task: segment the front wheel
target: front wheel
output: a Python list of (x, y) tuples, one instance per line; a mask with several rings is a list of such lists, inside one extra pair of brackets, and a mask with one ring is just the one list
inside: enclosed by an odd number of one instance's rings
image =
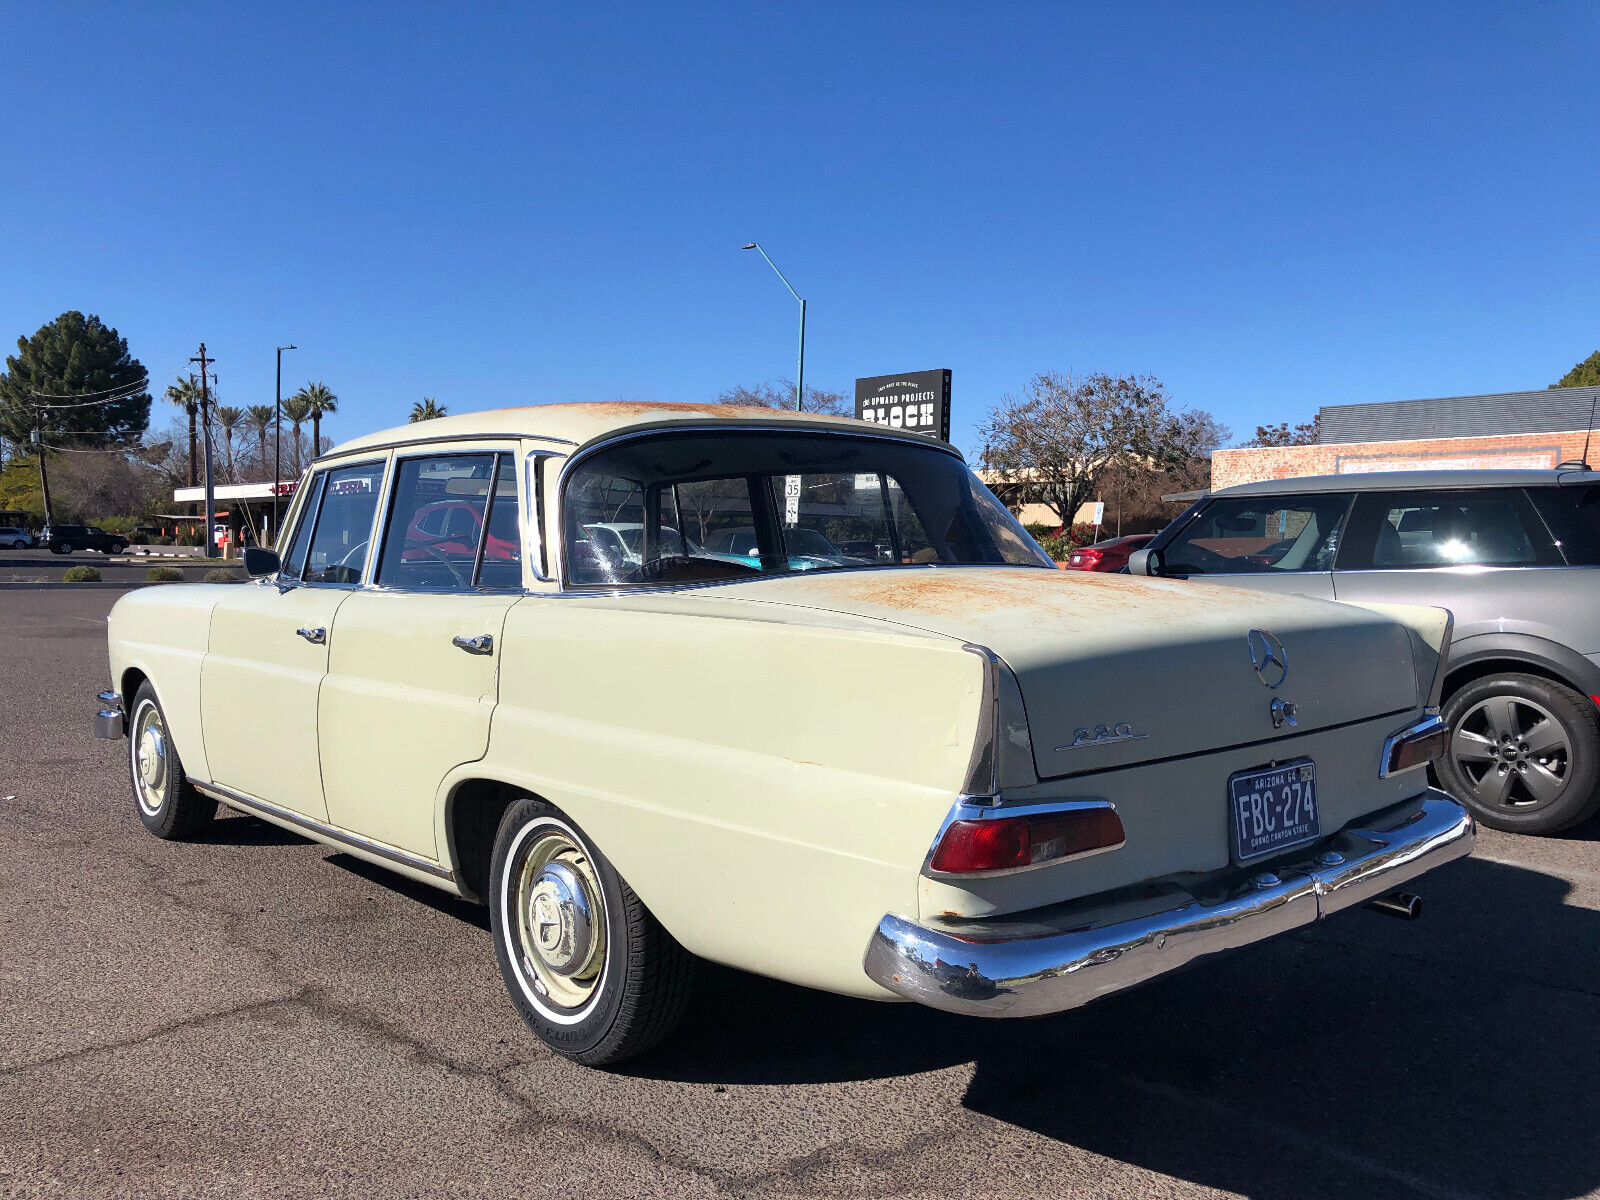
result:
[(1583, 822), (1600, 809), (1600, 717), (1593, 703), (1572, 689), (1543, 677), (1508, 673), (1474, 680), (1449, 697), (1442, 712), (1452, 731), (1449, 749), (1436, 766), (1446, 789), (1468, 806), (1479, 820), (1492, 828), (1533, 835), (1555, 833)]
[(491, 863), (489, 906), (497, 960), (517, 1010), (533, 1031), (549, 1048), (584, 1065), (600, 1066), (644, 1053), (670, 1034), (688, 1006), (695, 960), (664, 929), (590, 840), (563, 812), (544, 802), (526, 797), (511, 805), (500, 822)]
[(137, 691), (129, 720), (129, 746), (130, 776), (139, 819), (150, 832), (165, 840), (181, 840), (195, 836), (213, 819), (217, 803), (200, 794), (187, 779), (181, 760), (169, 736), (165, 715), (149, 682), (144, 682)]
[(51, 546), (52, 552), (56, 554), (69, 554), (73, 551), (70, 543), (59, 543)]

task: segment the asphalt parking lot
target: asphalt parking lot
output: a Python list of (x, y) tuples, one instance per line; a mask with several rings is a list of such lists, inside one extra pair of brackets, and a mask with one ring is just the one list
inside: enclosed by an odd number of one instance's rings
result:
[(1067, 1015), (993, 1024), (902, 1006), (839, 999), (720, 969), (706, 970), (696, 1012), (666, 1049), (611, 1073), (576, 1067), (540, 1048), (503, 995), (483, 911), (252, 819), (225, 815), (201, 844), (161, 843), (138, 825), (127, 789), (123, 745), (91, 739), (93, 693), (107, 685), (104, 619), (117, 590), (5, 589), (0, 603), (0, 1196), (101, 1196), (796, 1196), (1571, 1197), (1600, 1194), (1600, 822), (1553, 840), (1483, 832), (1477, 854), (1421, 881), (1426, 914), (1414, 924), (1359, 911)]

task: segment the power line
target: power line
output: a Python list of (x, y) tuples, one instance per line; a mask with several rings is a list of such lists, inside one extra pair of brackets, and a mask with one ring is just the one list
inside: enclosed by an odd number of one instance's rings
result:
[(137, 396), (145, 387), (141, 383), (130, 391), (98, 399), (74, 403), (55, 404), (45, 403), (32, 403), (33, 408), (43, 410), (68, 410), (92, 407), (119, 402)]
[(72, 394), (50, 394), (32, 393), (35, 399), (81, 400), (87, 397), (125, 391), (132, 387), (135, 391), (142, 390), (143, 386), (149, 382), (150, 377), (148, 371), (137, 385), (127, 383), (110, 388), (92, 392)]

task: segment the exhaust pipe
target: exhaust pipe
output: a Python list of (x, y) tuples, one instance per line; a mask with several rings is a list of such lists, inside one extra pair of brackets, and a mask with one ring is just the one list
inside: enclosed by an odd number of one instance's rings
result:
[(1370, 910), (1406, 920), (1415, 920), (1420, 917), (1422, 905), (1421, 897), (1415, 894), (1396, 890), (1369, 902), (1366, 906)]

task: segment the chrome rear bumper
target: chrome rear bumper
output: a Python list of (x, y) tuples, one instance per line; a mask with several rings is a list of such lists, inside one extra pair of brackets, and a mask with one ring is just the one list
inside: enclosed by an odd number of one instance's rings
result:
[(1475, 822), (1460, 804), (1440, 790), (1428, 789), (1421, 798), (1364, 818), (1310, 848), (1289, 852), (1285, 860), (1251, 867), (1196, 887), (1153, 883), (1003, 918), (943, 922), (929, 928), (893, 915), (884, 916), (869, 945), (864, 964), (869, 978), (905, 998), (950, 1012), (991, 1017), (1025, 1017), (1066, 1010), (1165, 973), (1197, 959), (1285, 933), (1337, 911), (1375, 899), (1432, 868), (1470, 853), (1475, 840)]
[(120, 739), (126, 735), (124, 715), (120, 697), (114, 692), (106, 691), (98, 694), (97, 699), (101, 706), (94, 718), (93, 732), (97, 738), (108, 739)]

